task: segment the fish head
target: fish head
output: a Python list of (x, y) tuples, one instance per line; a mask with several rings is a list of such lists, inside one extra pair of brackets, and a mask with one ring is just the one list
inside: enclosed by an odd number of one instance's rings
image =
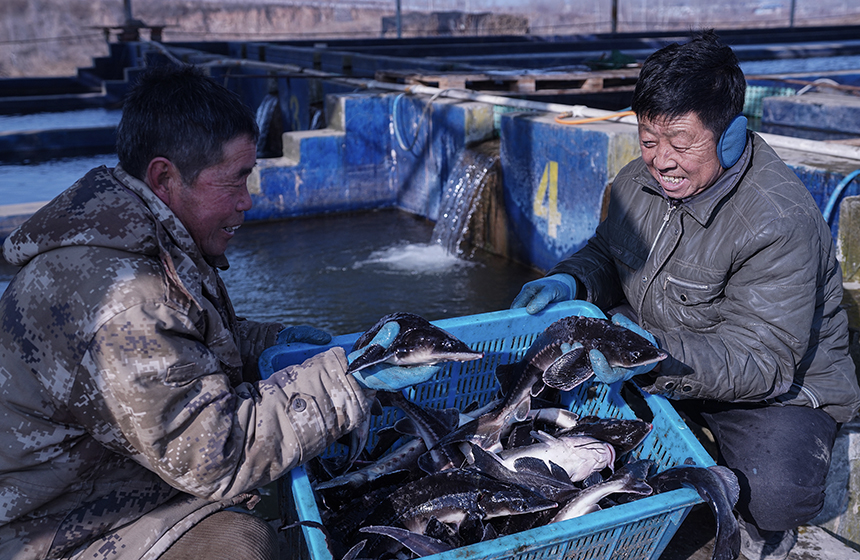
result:
[(567, 457), (573, 457), (578, 459), (571, 470), (569, 459), (565, 461), (565, 468), (572, 480), (582, 480), (593, 472), (602, 470), (607, 467), (612, 468), (616, 459), (616, 450), (610, 443), (604, 442), (588, 436), (573, 435), (571, 436), (562, 436), (558, 438)]
[(653, 427), (651, 423), (638, 419), (601, 418), (594, 416), (586, 416), (581, 418), (576, 425), (564, 431), (559, 435), (584, 435), (612, 444), (617, 454), (621, 455), (637, 447), (651, 431)]
[(656, 363), (668, 357), (667, 352), (655, 346), (648, 340), (639, 334), (619, 326), (619, 330), (614, 332), (614, 336), (604, 338), (598, 348), (606, 358), (610, 366), (630, 368)]

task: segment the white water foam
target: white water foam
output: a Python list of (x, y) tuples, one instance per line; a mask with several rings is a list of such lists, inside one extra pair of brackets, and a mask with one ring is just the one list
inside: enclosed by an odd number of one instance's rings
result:
[(375, 251), (365, 259), (354, 264), (354, 268), (380, 265), (386, 269), (395, 272), (404, 272), (412, 274), (421, 274), (447, 272), (454, 269), (475, 266), (479, 263), (462, 259), (447, 252), (446, 248), (436, 243), (423, 244), (419, 243), (392, 246)]

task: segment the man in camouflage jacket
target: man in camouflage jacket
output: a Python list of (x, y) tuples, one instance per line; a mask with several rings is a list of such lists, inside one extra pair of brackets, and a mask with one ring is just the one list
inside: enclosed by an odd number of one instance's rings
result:
[[(238, 320), (216, 269), (228, 266), (222, 250), (250, 203), (245, 182), (255, 159), (256, 124), (252, 120), (247, 134), (220, 139), (221, 152), (180, 192), (165, 183), (171, 163), (167, 157), (154, 157), (135, 177), (125, 168), (96, 168), (29, 219), (4, 242), (4, 258), (21, 268), (0, 301), (0, 559), (82, 558), (158, 558), (186, 531), (214, 512), (248, 501), (253, 491), (321, 452), (327, 445), (362, 422), (368, 412), (368, 395), (352, 376), (346, 376), (347, 359), (338, 347), (260, 381), (255, 366), (259, 353), (274, 342), (281, 325)], [(236, 184), (216, 184), (240, 201), (228, 214), (231, 226), (214, 230), (220, 245), (204, 238), (185, 197), (204, 192), (217, 204), (211, 191), (197, 191), (213, 169), (230, 168), (237, 156), (243, 163)]]

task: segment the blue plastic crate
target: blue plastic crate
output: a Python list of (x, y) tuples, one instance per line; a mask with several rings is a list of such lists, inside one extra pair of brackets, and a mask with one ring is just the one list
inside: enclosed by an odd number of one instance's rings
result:
[[(702, 502), (695, 490), (685, 488), (648, 497), (559, 523), (555, 523), (428, 557), (433, 560), (496, 559), (534, 560), (540, 559), (614, 560), (625, 559), (645, 560), (658, 558), (693, 505)], [(605, 317), (598, 308), (580, 300), (552, 305), (536, 315), (529, 315), (522, 308), (442, 320), (432, 322), (486, 355), (482, 360), (446, 364), (435, 379), (416, 387), (410, 399), (436, 408), (463, 407), (475, 401), (486, 405), (496, 392), (495, 368), (498, 364), (515, 362), (523, 356), (536, 337), (553, 322), (563, 317), (575, 315)], [(715, 463), (665, 398), (641, 393), (654, 416), (652, 432), (631, 455), (654, 460), (660, 470), (687, 463), (708, 467)], [(636, 418), (635, 414), (620, 392), (621, 384), (586, 383), (562, 395), (562, 402), (577, 414), (622, 418)], [(299, 467), (289, 473), (290, 503), (298, 520), (321, 522), (320, 514), (305, 470)], [(271, 347), (259, 358), (263, 378), (286, 366), (296, 364), (321, 351), (322, 347), (303, 344), (290, 344)], [(301, 527), (310, 560), (333, 560), (319, 529)], [(339, 345), (349, 351), (360, 333), (335, 337), (330, 346)], [(394, 421), (395, 410), (376, 420), (372, 430)], [(343, 451), (332, 446), (326, 451), (327, 455)]]

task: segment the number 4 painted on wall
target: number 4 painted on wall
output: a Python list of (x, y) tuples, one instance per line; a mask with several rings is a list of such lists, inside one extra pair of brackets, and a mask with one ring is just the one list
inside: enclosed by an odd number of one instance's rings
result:
[(547, 219), (548, 225), (548, 235), (553, 238), (557, 238), (557, 231), (558, 227), (561, 223), (561, 215), (558, 209), (558, 163), (555, 161), (549, 161), (546, 165), (540, 182), (533, 201), (533, 212), (536, 217), (542, 217)]

